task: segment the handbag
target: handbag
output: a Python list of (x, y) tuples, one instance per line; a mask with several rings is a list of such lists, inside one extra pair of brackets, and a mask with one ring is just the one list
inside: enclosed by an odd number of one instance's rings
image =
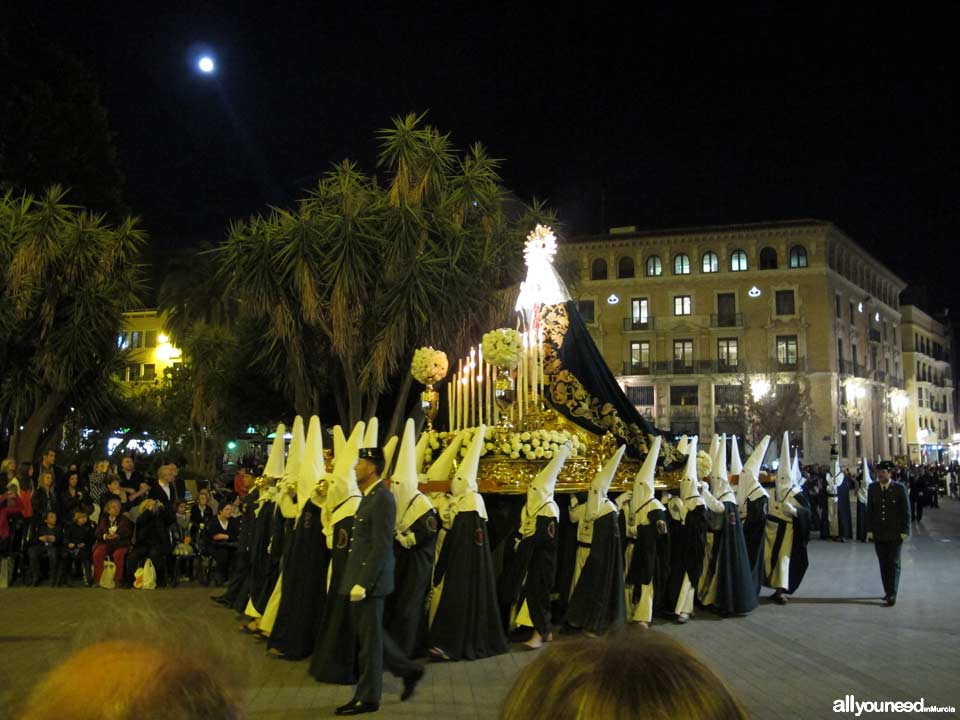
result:
[(115, 583), (116, 565), (111, 559), (107, 559), (104, 563), (102, 572), (99, 583), (100, 587), (107, 589), (115, 589)]

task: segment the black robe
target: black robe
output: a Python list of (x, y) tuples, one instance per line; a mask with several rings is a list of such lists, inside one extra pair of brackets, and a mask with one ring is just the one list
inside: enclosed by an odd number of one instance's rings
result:
[(500, 605), (506, 608), (507, 616), (514, 605), (519, 610), (525, 600), (535, 630), (545, 637), (551, 632), (551, 593), (557, 574), (558, 540), (558, 518), (537, 515), (535, 531), (531, 536), (524, 538), (516, 534), (519, 541), (514, 552), (504, 555), (509, 561), (505, 564), (499, 588)]
[(279, 507), (275, 505), (270, 523), (270, 536), (266, 581), (254, 601), (254, 606), (259, 612), (263, 613), (273, 593), (282, 570), (283, 557), (292, 539), (292, 530), (293, 520), (283, 516)]
[(862, 542), (866, 542), (868, 533), (866, 523), (866, 518), (867, 508), (866, 503), (860, 501), (858, 495), (857, 506), (856, 533), (856, 539)]
[(747, 501), (747, 512), (743, 524), (743, 531), (755, 594), (759, 594), (763, 580), (764, 568), (764, 550), (766, 534), (766, 522), (769, 500), (767, 496), (761, 495), (758, 499)]
[(456, 513), (451, 529), (446, 534), (434, 572), (434, 584), (444, 583), (429, 634), (430, 645), (441, 649), (451, 660), (483, 658), (505, 653), (507, 645), (499, 617), (493, 565), (485, 521), (476, 510)]
[(326, 596), (326, 581), (330, 556), (322, 530), (320, 509), (313, 502), (308, 502), (302, 511), (293, 532), (291, 546), (284, 558), (284, 570), (282, 575), (281, 602), (267, 647), (281, 651), (289, 659), (297, 659), (309, 656), (312, 652), (317, 633), (317, 624)]
[(663, 606), (663, 600), (670, 573), (670, 533), (660, 534), (657, 529), (657, 523), (662, 520), (670, 526), (668, 514), (665, 510), (651, 510), (648, 514), (649, 523), (645, 525), (637, 525), (637, 536), (630, 564), (626, 571), (625, 582), (633, 587), (632, 597), (634, 603), (638, 602), (641, 596), (643, 585), (653, 582), (654, 590), (654, 613), (659, 612)]
[[(797, 516), (793, 518), (793, 536), (790, 556), (787, 594), (792, 594), (798, 589), (809, 566), (807, 547), (811, 530), (811, 515), (807, 499), (801, 494), (794, 494), (793, 498), (796, 502)], [(778, 529), (772, 550), (772, 556), (775, 558), (779, 556), (780, 548), (785, 532), (785, 525), (778, 522)]]
[(355, 516), (351, 515), (340, 520), (334, 525), (330, 564), (330, 582), (320, 621), (309, 669), (311, 675), (318, 681), (337, 684), (355, 684), (357, 680), (357, 662), (356, 635), (351, 619), (349, 595), (339, 594), (341, 579), (346, 566), (349, 553)]
[(224, 603), (238, 612), (242, 613), (250, 596), (251, 556), (256, 521), (255, 504), (260, 491), (254, 487), (243, 500), (243, 508), (239, 516), (238, 547), (231, 570), (229, 582), (222, 598)]
[[(837, 489), (837, 503), (838, 537), (849, 539), (853, 539), (853, 528), (850, 498), (850, 482), (845, 476), (843, 481)], [(824, 506), (820, 508), (819, 519), (820, 538), (826, 540), (831, 539), (829, 521), (829, 498), (825, 489), (820, 491)], [(807, 496), (808, 503), (811, 513), (811, 526), (816, 527), (818, 520), (809, 496)]]
[(623, 558), (619, 536), (618, 513), (610, 512), (594, 520), (590, 551), (569, 601), (566, 619), (567, 624), (597, 634), (622, 626), (626, 622)]
[[(274, 501), (265, 501), (256, 517), (251, 548), (250, 585), (249, 600), (258, 612), (262, 613), (276, 580), (269, 550), (271, 541), (276, 506)], [(246, 600), (243, 600), (243, 606), (246, 607)], [(260, 601), (265, 593), (267, 597)], [(242, 602), (238, 597), (237, 602)]]
[(417, 646), (422, 643), (427, 612), (427, 603), (431, 582), (440, 519), (435, 509), (430, 509), (410, 525), (408, 531), (414, 534), (417, 543), (409, 549), (394, 541), (395, 567), (395, 591), (385, 599), (384, 624), (389, 634), (407, 657), (421, 654), (424, 648)]
[(683, 522), (670, 522), (670, 563), (671, 569), (663, 606), (664, 612), (672, 614), (676, 606), (683, 583), (684, 574), (688, 575), (692, 588), (697, 588), (703, 568), (708, 520), (706, 506), (699, 505), (693, 509), (686, 512)]
[(716, 594), (714, 600), (713, 607), (723, 614), (746, 614), (758, 606), (758, 596), (754, 586), (753, 574), (737, 503), (732, 501), (724, 501), (724, 527), (714, 535), (711, 562), (711, 575), (717, 576)]

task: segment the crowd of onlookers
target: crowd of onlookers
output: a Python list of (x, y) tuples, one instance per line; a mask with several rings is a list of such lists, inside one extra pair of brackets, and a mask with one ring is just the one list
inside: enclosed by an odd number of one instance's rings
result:
[(81, 582), (88, 586), (138, 587), (138, 570), (151, 569), (157, 585), (176, 585), (182, 578), (217, 583), (225, 583), (239, 536), (234, 506), (252, 485), (253, 476), (240, 469), (231, 488), (201, 486), (191, 495), (174, 464), (160, 465), (153, 477), (138, 469), (132, 456), (123, 456), (118, 468), (103, 458), (84, 473), (75, 463), (63, 468), (56, 464), (56, 452), (50, 449), (36, 465), (7, 459), (0, 463), (0, 486), (5, 490), (0, 503), (0, 588), (17, 583), (39, 585), (44, 579), (54, 586)]

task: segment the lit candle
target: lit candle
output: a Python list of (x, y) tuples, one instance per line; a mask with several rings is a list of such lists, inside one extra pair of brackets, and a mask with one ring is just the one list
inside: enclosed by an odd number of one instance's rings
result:
[(456, 408), (455, 412), (456, 426), (458, 430), (462, 427), (462, 387), (460, 381), (462, 373), (462, 366), (463, 362), (461, 358), (458, 362), (458, 369), (456, 374), (454, 377), (454, 383), (456, 399)]
[(447, 388), (448, 420), (448, 430), (451, 431), (454, 429), (454, 399), (455, 393), (453, 392), (454, 388), (454, 385), (452, 381), (448, 381)]
[(527, 372), (528, 336), (525, 331), (522, 335), (522, 349), (521, 358), (517, 368), (517, 404), (518, 408), (517, 415), (517, 419), (518, 425), (522, 422), (524, 406), (526, 401), (527, 393)]
[(543, 334), (542, 326), (538, 330), (538, 346), (539, 368), (539, 378), (540, 384), (539, 393), (539, 397), (542, 403), (544, 392), (545, 381), (544, 370)]

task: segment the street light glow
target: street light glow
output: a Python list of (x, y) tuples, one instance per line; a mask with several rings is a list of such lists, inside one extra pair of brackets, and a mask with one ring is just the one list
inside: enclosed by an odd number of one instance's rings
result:
[(202, 56), (198, 61), (197, 65), (199, 70), (204, 73), (208, 74), (213, 72), (215, 68), (215, 64), (213, 60), (210, 56)]

